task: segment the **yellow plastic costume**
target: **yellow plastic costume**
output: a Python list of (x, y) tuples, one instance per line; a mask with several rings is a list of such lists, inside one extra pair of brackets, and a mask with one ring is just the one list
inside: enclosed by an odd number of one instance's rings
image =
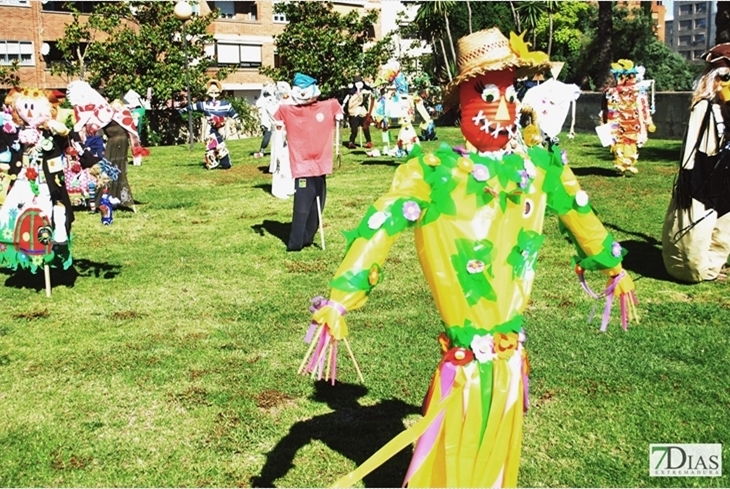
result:
[[(348, 234), (349, 249), (331, 284), (330, 300), (314, 313), (314, 322), (327, 326), (333, 340), (341, 340), (348, 334), (343, 312), (364, 306), (371, 289), (381, 280), (381, 267), (394, 240), (406, 227), (414, 226), (418, 257), (446, 330), (440, 339), (443, 355), (432, 380), (424, 420), (399, 440), (400, 447), (391, 446), (374, 459), (385, 457), (421, 435), (405, 482), (412, 487), (468, 487), (515, 486), (517, 479), (521, 441), (521, 429), (529, 369), (522, 328), (524, 311), (531, 290), (538, 253), (543, 241), (542, 228), (546, 207), (555, 212), (579, 248), (578, 265), (614, 276), (621, 273), (621, 250), (596, 217), (569, 166), (564, 165), (560, 154), (535, 146), (522, 155), (514, 153), (493, 159), (474, 153), (463, 155), (444, 144), (434, 155), (417, 152), (415, 157), (397, 169), (390, 191), (375, 202), (357, 228)], [(379, 463), (375, 461), (342, 479), (335, 485), (348, 487)], [(633, 283), (626, 274), (617, 284), (617, 295), (632, 294)]]

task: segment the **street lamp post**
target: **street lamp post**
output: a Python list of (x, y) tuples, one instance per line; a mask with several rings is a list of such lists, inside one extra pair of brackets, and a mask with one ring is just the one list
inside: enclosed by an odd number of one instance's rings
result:
[(192, 150), (194, 146), (193, 129), (192, 108), (190, 80), (190, 67), (187, 44), (186, 23), (192, 16), (192, 7), (186, 0), (179, 0), (174, 8), (174, 14), (177, 19), (182, 21), (182, 34), (183, 48), (185, 55), (185, 71), (186, 79), (187, 101), (187, 112), (189, 135), (189, 150)]

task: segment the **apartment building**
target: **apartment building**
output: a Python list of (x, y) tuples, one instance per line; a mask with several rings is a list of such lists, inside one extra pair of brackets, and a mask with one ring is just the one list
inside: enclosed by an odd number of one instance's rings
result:
[(715, 21), (716, 9), (715, 1), (697, 1), (675, 0), (673, 13), (674, 17), (671, 28), (672, 29), (670, 48), (689, 61), (701, 61), (701, 55), (713, 46), (716, 33)]
[[(659, 0), (651, 0), (649, 3), (651, 4), (650, 11), (654, 26), (654, 30), (657, 38), (660, 42), (664, 43), (666, 38), (666, 7), (663, 1)], [(619, 0), (618, 3), (626, 6), (630, 9), (640, 8), (646, 3), (646, 0)]]
[[(218, 66), (237, 66), (236, 71), (223, 81), (223, 88), (239, 98), (245, 98), (252, 104), (258, 96), (263, 85), (270, 81), (258, 72), (261, 65), (276, 66), (278, 62), (273, 36), (282, 33), (288, 21), (283, 15), (274, 13), (274, 0), (242, 1), (217, 1), (191, 0), (194, 14), (206, 14), (212, 11), (219, 11), (218, 19), (210, 25), (209, 31), (215, 39), (215, 43), (206, 47), (207, 52), (215, 58)], [(14, 59), (20, 62), (19, 76), (23, 84), (43, 88), (64, 90), (70, 80), (50, 74), (50, 65), (61, 58), (56, 47), (56, 41), (63, 36), (64, 27), (72, 18), (63, 1), (0, 0), (0, 17), (5, 25), (15, 26), (0, 33), (0, 65), (9, 65)], [(405, 8), (399, 0), (338, 0), (333, 2), (335, 10), (343, 14), (353, 10), (362, 11), (377, 9), (383, 11), (373, 33), (376, 40), (397, 27), (395, 20), (397, 12)], [(89, 1), (78, 1), (74, 3), (82, 12), (90, 13), (97, 2)]]

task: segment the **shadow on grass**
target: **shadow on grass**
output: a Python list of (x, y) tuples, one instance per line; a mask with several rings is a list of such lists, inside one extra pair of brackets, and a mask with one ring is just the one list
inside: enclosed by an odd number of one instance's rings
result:
[(639, 238), (621, 241), (621, 245), (628, 252), (623, 259), (622, 266), (627, 270), (646, 277), (662, 281), (677, 282), (667, 272), (663, 262), (661, 241), (654, 237), (640, 232), (629, 231), (611, 224), (605, 224), (605, 227), (617, 231)]
[(401, 163), (397, 161), (393, 160), (384, 160), (372, 159), (368, 158), (363, 160), (361, 164), (364, 165), (379, 165), (396, 167), (401, 165)]
[[(321, 442), (359, 465), (366, 461), (371, 455), (404, 430), (402, 419), (411, 414), (420, 413), (420, 407), (411, 405), (396, 399), (387, 399), (371, 406), (363, 406), (357, 401), (369, 391), (364, 386), (341, 383), (332, 386), (324, 381), (316, 382), (313, 400), (325, 403), (334, 411), (295, 423), (269, 454), (260, 475), (251, 480), (252, 487), (273, 487), (276, 480), (286, 475), (293, 466), (293, 460), (298, 450), (316, 440)], [(377, 469), (365, 477), (363, 481), (366, 487), (400, 487), (407, 470), (412, 451), (404, 449)]]
[(679, 161), (681, 149), (681, 142), (677, 142), (677, 144), (666, 147), (644, 147), (639, 150), (639, 157), (640, 155), (639, 163), (643, 161), (652, 162), (663, 160), (668, 161)]
[(261, 236), (263, 236), (267, 233), (279, 238), (287, 246), (291, 229), (291, 222), (283, 223), (279, 221), (265, 220), (262, 223), (251, 226), (252, 229)]
[(262, 189), (265, 193), (270, 194), (271, 194), (272, 190), (272, 184), (268, 183), (265, 183), (261, 184), (257, 184), (252, 187), (255, 188)]
[[(56, 268), (50, 268), (50, 280), (52, 288), (58, 286), (74, 287), (77, 277), (89, 277), (100, 278), (106, 280), (114, 279), (120, 272), (122, 266), (105, 263), (101, 263), (83, 259), (75, 259), (72, 266), (67, 270)], [(32, 289), (38, 292), (45, 289), (45, 280), (42, 270), (34, 274), (27, 270), (21, 270), (15, 271), (7, 270), (0, 270), (0, 273), (8, 275), (4, 285), (10, 287), (21, 289), (25, 288)]]
[(594, 167), (574, 167), (570, 169), (572, 169), (573, 173), (577, 176), (596, 176), (609, 177), (613, 178), (622, 177), (616, 170), (612, 168)]

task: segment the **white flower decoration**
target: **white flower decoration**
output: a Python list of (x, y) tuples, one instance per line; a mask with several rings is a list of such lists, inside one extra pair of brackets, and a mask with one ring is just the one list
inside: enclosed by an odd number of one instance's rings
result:
[(527, 173), (527, 174), (531, 179), (536, 177), (537, 173), (536, 167), (535, 166), (532, 162), (531, 160), (527, 159), (525, 160), (524, 161), (524, 168)]
[(489, 334), (483, 335), (475, 335), (472, 340), (470, 347), (477, 361), (483, 363), (491, 361), (497, 356), (494, 350), (494, 341), (493, 336)]
[(378, 211), (371, 215), (371, 216), (368, 220), (368, 227), (374, 230), (380, 228), (387, 219), (387, 215), (382, 211)]
[(587, 205), (589, 201), (589, 199), (588, 195), (585, 191), (581, 190), (576, 193), (575, 197), (575, 201), (578, 206), (583, 207)]

